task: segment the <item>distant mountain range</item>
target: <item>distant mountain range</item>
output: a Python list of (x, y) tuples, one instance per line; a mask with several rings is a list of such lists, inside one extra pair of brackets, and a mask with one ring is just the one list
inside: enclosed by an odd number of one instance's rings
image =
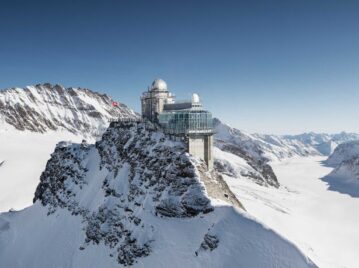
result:
[(240, 130), (233, 128), (217, 119), (215, 119), (216, 142), (220, 145), (223, 143), (229, 143), (238, 145), (246, 151), (248, 155), (258, 159), (265, 159), (268, 161), (276, 161), (297, 156), (313, 156), (318, 155), (329, 156), (339, 144), (350, 141), (359, 140), (359, 134), (342, 132), (338, 134), (319, 134), (311, 132), (298, 135), (278, 135), (256, 134), (249, 134)]

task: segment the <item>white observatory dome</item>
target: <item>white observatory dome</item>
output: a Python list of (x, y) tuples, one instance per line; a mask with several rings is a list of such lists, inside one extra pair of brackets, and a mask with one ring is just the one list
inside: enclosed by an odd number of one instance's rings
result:
[(151, 90), (166, 91), (167, 89), (167, 85), (165, 81), (161, 79), (155, 79), (152, 84), (151, 86)]
[(193, 95), (192, 93), (192, 103), (200, 103), (200, 98), (198, 94), (194, 93)]

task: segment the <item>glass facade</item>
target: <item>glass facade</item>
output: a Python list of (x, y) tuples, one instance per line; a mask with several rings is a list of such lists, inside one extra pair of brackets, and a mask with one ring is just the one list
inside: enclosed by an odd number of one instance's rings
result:
[(195, 133), (201, 134), (212, 133), (213, 124), (212, 121), (212, 116), (210, 112), (202, 110), (179, 110), (177, 111), (166, 111), (162, 112), (159, 116), (159, 122), (163, 127), (166, 133), (173, 134), (192, 134), (190, 133), (197, 134)]

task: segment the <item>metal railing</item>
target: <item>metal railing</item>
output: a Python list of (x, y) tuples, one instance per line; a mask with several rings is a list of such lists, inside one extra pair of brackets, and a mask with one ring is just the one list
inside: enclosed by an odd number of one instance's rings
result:
[(145, 121), (144, 119), (140, 118), (119, 118), (115, 119), (110, 119), (109, 121), (110, 123), (115, 122), (129, 122), (140, 123)]

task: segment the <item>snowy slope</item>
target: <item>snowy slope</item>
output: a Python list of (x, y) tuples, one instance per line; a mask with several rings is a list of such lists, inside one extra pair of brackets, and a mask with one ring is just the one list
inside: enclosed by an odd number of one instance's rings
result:
[(203, 162), (188, 155), (183, 143), (172, 141), (149, 124), (119, 123), (112, 125), (96, 145), (83, 144), (60, 143), (57, 147), (46, 167), (36, 192), (34, 205), (22, 211), (0, 214), (0, 267), (118, 267), (124, 265), (139, 267), (315, 267), (295, 246), (272, 231), (257, 222), (240, 209), (240, 203), (232, 197), (225, 197), (220, 175), (205, 172)]
[(223, 123), (216, 118), (214, 124), (216, 133), (215, 138), (217, 142), (236, 144), (242, 148), (251, 156), (256, 159), (263, 159), (275, 161), (299, 155), (302, 156), (315, 155), (319, 153), (316, 150), (296, 140), (288, 140), (280, 136), (271, 135), (249, 134), (237, 129), (231, 127)]
[(134, 118), (138, 116), (131, 110), (121, 103), (118, 107), (112, 107), (112, 100), (109, 96), (93, 92), (87, 89), (75, 88), (66, 89), (58, 85), (45, 84), (41, 85), (31, 86), (24, 89), (17, 88), (0, 91), (0, 211), (6, 211), (12, 208), (19, 209), (30, 205), (41, 174), (45, 167), (46, 163), (58, 142), (64, 140), (79, 142), (84, 138), (91, 142), (106, 129), (111, 119), (119, 118)]
[(45, 168), (47, 162), (57, 143), (62, 140), (70, 140), (76, 142), (81, 142), (82, 137), (65, 131), (49, 132), (43, 134), (26, 131), (19, 131), (10, 126), (6, 131), (0, 131), (0, 163), (3, 162), (0, 166), (0, 212), (9, 210), (10, 208), (19, 209), (31, 205), (33, 196), (40, 177), (41, 173)]
[(353, 141), (344, 143), (338, 146), (333, 153), (329, 157), (326, 161), (326, 164), (331, 165), (329, 166), (335, 167), (339, 165), (344, 161), (350, 160), (354, 158), (359, 156), (359, 140), (357, 141)]
[(342, 161), (330, 174), (330, 176), (335, 177), (339, 179), (346, 180), (347, 183), (354, 183), (359, 185), (359, 156), (355, 156), (348, 160)]
[(267, 186), (279, 187), (278, 181), (275, 175), (270, 166), (266, 164), (262, 164), (258, 165), (258, 161), (254, 161), (251, 159), (239, 153), (235, 150), (233, 150), (234, 147), (230, 150), (228, 146), (221, 149), (214, 147), (215, 165), (215, 170), (220, 174), (229, 176), (235, 178), (247, 179), (253, 181), (259, 185), (263, 186)]
[(298, 135), (284, 135), (283, 138), (289, 140), (295, 140), (300, 142), (306, 145), (308, 145), (314, 148), (323, 155), (330, 155), (339, 144), (359, 139), (359, 134), (353, 133), (349, 133), (343, 132), (335, 134), (317, 133), (309, 132), (311, 133), (305, 133)]
[(328, 134), (306, 133), (298, 135), (283, 135), (253, 134), (249, 134), (229, 126), (217, 119), (215, 119), (215, 127), (216, 133), (215, 137), (217, 142), (225, 142), (239, 145), (250, 155), (255, 158), (265, 158), (271, 161), (276, 161), (298, 156), (309, 156), (330, 155), (339, 144), (350, 141), (359, 140), (359, 134), (342, 132), (338, 134)]
[(109, 120), (115, 118), (136, 118), (137, 116), (133, 111), (123, 104), (119, 104), (116, 108), (112, 104), (113, 100), (105, 94), (99, 94), (88, 89), (78, 88), (65, 88), (60, 85), (53, 85), (47, 83), (34, 86), (29, 86), (25, 88), (13, 88), (0, 91), (0, 125), (5, 122), (13, 126), (19, 130), (26, 130), (43, 133), (52, 130), (66, 130), (72, 133), (82, 135), (85, 133), (92, 136), (102, 134), (101, 130), (105, 129), (108, 125)]
[(341, 193), (348, 194), (353, 197), (359, 198), (359, 141), (354, 141), (350, 142), (347, 142), (340, 145), (336, 148), (334, 152), (325, 162), (326, 164), (335, 168), (331, 173), (323, 178), (322, 177), (323, 181), (327, 182), (330, 190), (337, 191)]
[(320, 267), (331, 268), (358, 268), (358, 255), (359, 233), (358, 225), (359, 219), (359, 198), (353, 198), (347, 194), (343, 194), (337, 191), (331, 191), (328, 187), (328, 183), (320, 179), (332, 171), (332, 168), (322, 164), (325, 157), (295, 157), (279, 162), (271, 163), (281, 185), (279, 188), (269, 187), (263, 187), (246, 178), (223, 175), (230, 188), (241, 201), (249, 213), (274, 230), (295, 243), (308, 256)]
[(214, 119), (215, 135), (215, 145), (219, 150), (216, 151), (214, 155), (215, 159), (215, 169), (220, 172), (229, 174), (235, 169), (230, 161), (224, 160), (221, 157), (221, 151), (232, 154), (236, 158), (242, 158), (246, 163), (246, 165), (251, 167), (250, 169), (246, 169), (241, 173), (246, 173), (247, 177), (252, 179), (257, 183), (261, 185), (278, 187), (279, 184), (275, 175), (272, 169), (268, 163), (269, 159), (267, 158), (258, 141), (251, 136), (229, 126), (224, 124), (217, 119)]

